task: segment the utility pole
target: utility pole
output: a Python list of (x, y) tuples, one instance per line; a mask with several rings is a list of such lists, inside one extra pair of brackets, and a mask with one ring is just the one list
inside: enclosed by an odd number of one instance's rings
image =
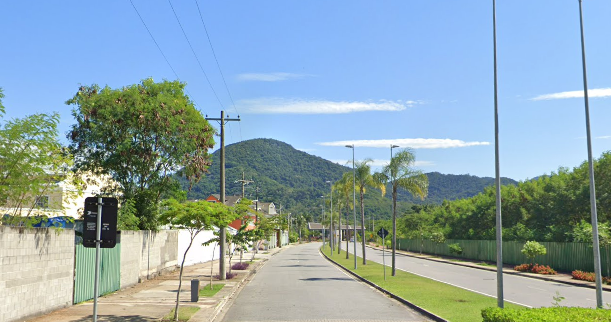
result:
[[(225, 118), (224, 111), (221, 111), (221, 118), (208, 118), (206, 115), (206, 120), (213, 121), (218, 121), (221, 127), (220, 136), (221, 136), (220, 161), (220, 199), (221, 203), (225, 204), (225, 153), (224, 130), (225, 124), (230, 121), (240, 121), (239, 115), (237, 119)], [(219, 227), (220, 250), (219, 261), (219, 274), (220, 280), (225, 280), (226, 278), (225, 260), (226, 236), (226, 227)]]
[(242, 175), (242, 179), (240, 180), (236, 180), (235, 183), (241, 183), (242, 187), (242, 200), (245, 196), (245, 186), (250, 183), (252, 183), (255, 181), (251, 180), (245, 180), (245, 174), (243, 171)]

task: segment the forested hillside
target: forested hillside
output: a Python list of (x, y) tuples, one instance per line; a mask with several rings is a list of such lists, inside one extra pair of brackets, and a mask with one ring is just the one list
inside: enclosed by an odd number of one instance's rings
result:
[[(276, 205), (295, 213), (320, 213), (321, 196), (329, 193), (330, 188), (327, 180), (334, 182), (340, 179), (343, 173), (352, 170), (348, 167), (340, 165), (295, 149), (286, 143), (271, 139), (253, 139), (226, 146), (226, 195), (241, 194), (241, 184), (235, 181), (242, 179), (242, 172), (246, 179), (255, 181), (246, 186), (246, 197), (267, 202), (273, 201)], [(435, 172), (426, 174), (429, 178), (429, 197), (423, 201), (413, 198), (404, 192), (400, 192), (398, 209), (403, 212), (411, 210), (411, 203), (431, 203), (440, 204), (444, 199), (451, 200), (473, 196), (483, 191), (485, 187), (494, 184), (494, 179), (465, 175), (446, 175)], [(188, 195), (188, 199), (203, 199), (214, 193), (218, 193), (219, 181), (219, 163), (220, 151), (214, 151), (212, 159), (213, 165), (209, 168), (210, 173), (191, 189)], [(369, 188), (366, 197), (366, 213), (369, 218), (387, 218), (390, 214), (390, 196), (382, 197), (380, 192)], [(510, 179), (504, 179), (503, 183), (517, 183)], [(256, 187), (259, 187), (259, 194), (255, 193)], [(185, 181), (182, 187), (187, 188)]]
[[(536, 179), (502, 187), (502, 206), (503, 236), (504, 240), (530, 240), (563, 242), (578, 241), (591, 242), (592, 235), (589, 186), (588, 163), (584, 163), (574, 169), (560, 168), (557, 173), (541, 176)], [(419, 236), (431, 236), (441, 233), (447, 238), (458, 239), (495, 239), (495, 190), (489, 186), (483, 193), (471, 198), (446, 202), (442, 205), (425, 209), (418, 214), (405, 219), (402, 228), (403, 234), (409, 235), (417, 231)], [(611, 242), (611, 156), (611, 152), (605, 152), (595, 163), (595, 177), (599, 228), (602, 241)]]

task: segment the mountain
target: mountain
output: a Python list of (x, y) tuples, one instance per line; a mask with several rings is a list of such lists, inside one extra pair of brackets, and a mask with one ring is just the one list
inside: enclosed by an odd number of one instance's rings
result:
[[(353, 169), (295, 149), (291, 145), (272, 139), (253, 139), (229, 145), (225, 148), (226, 172), (226, 195), (242, 195), (241, 179), (244, 172), (244, 179), (255, 181), (246, 185), (245, 192), (246, 197), (253, 200), (258, 198), (261, 202), (274, 202), (277, 208), (281, 206), (294, 213), (320, 213), (322, 203), (321, 196), (329, 193), (330, 187), (326, 181), (334, 182), (340, 179), (343, 173)], [(398, 207), (400, 211), (408, 209), (412, 203), (429, 203), (440, 204), (444, 199), (451, 200), (470, 197), (482, 192), (486, 187), (494, 184), (494, 178), (484, 178), (468, 175), (447, 175), (436, 172), (426, 173), (429, 179), (429, 196), (423, 201), (414, 198), (405, 191), (401, 191), (398, 198), (401, 203)], [(188, 199), (204, 199), (219, 190), (219, 175), (220, 149), (212, 154), (212, 165), (209, 170), (209, 174), (191, 188), (188, 194)], [(384, 199), (378, 191), (370, 190), (366, 195), (366, 213), (376, 218), (386, 218), (390, 211), (389, 192)], [(517, 182), (511, 179), (503, 178), (502, 184), (516, 184)], [(180, 178), (182, 186), (186, 188), (188, 183)]]

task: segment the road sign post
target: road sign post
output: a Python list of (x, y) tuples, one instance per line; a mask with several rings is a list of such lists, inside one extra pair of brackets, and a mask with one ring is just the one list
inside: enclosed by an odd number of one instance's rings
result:
[(383, 264), (384, 276), (384, 280), (386, 280), (386, 274), (385, 255), (385, 238), (389, 233), (386, 229), (382, 227), (377, 233), (383, 240), (383, 246), (382, 244), (383, 252)]
[(117, 232), (117, 224), (118, 202), (116, 198), (88, 197), (85, 201), (84, 213), (83, 238), (83, 246), (90, 248), (96, 247), (95, 271), (94, 294), (93, 321), (97, 322), (97, 302), (99, 290), (99, 286), (100, 248), (114, 248), (116, 244)]

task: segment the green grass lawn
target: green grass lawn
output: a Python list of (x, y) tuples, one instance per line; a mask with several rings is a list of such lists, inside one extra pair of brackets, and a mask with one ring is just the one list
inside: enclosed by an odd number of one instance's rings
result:
[[(199, 307), (189, 306), (180, 306), (178, 312), (178, 317), (180, 322), (185, 322), (189, 320), (200, 308)], [(160, 321), (174, 321), (173, 316), (174, 318), (174, 309), (173, 309)]]
[(199, 296), (204, 297), (211, 297), (213, 296), (224, 287), (225, 284), (212, 284), (212, 289), (211, 289), (209, 284), (200, 288), (199, 292)]
[[(366, 265), (362, 265), (362, 258), (358, 258), (356, 272), (354, 268), (354, 260), (351, 253), (349, 260), (345, 259), (345, 254), (343, 250), (340, 255), (334, 254), (333, 259), (341, 265), (394, 294), (445, 319), (455, 322), (463, 322), (482, 321), (481, 310), (488, 307), (497, 307), (496, 298), (486, 296), (443, 283), (398, 270), (395, 277), (391, 276), (391, 268), (387, 264), (386, 273), (388, 278), (384, 282), (383, 265), (370, 261)], [(505, 302), (505, 308), (525, 308), (521, 306)], [(328, 254), (328, 246), (325, 253)]]

